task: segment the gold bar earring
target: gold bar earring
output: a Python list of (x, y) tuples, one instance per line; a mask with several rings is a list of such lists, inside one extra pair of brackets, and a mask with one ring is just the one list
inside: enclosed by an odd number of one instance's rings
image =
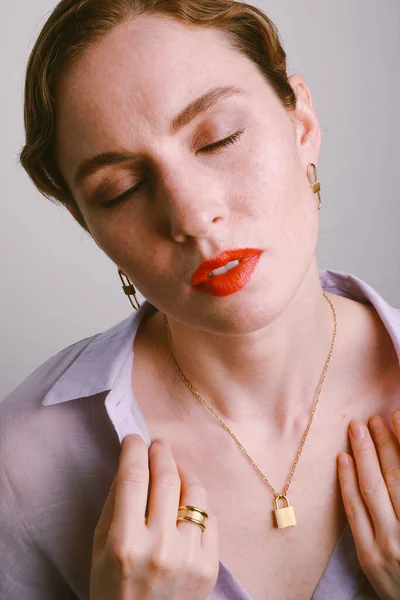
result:
[[(307, 171), (308, 178), (311, 185), (312, 190), (314, 194), (318, 194), (318, 210), (320, 210), (322, 205), (320, 193), (321, 187), (320, 182), (318, 179), (316, 166), (312, 163), (311, 162), (308, 166)], [(310, 168), (312, 168), (314, 172), (310, 174)], [(314, 176), (314, 182), (312, 179), (313, 174)]]
[[(136, 296), (136, 290), (133, 284), (129, 279), (127, 275), (120, 269), (118, 269), (119, 276), (122, 282), (122, 287), (125, 294), (127, 295), (132, 306), (136, 310), (140, 310), (141, 306)], [(124, 276), (127, 280), (127, 282), (124, 281)], [(133, 296), (135, 303), (132, 300), (132, 296)]]

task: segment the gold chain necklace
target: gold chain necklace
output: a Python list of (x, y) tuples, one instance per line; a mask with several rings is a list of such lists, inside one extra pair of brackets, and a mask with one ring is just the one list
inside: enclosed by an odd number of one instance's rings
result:
[[(337, 330), (337, 318), (335, 309), (332, 303), (324, 292), (324, 297), (330, 305), (333, 313), (334, 321), (334, 330), (328, 357), (324, 367), (317, 395), (310, 418), (301, 442), (300, 447), (293, 465), (288, 481), (282, 494), (279, 494), (272, 486), (268, 480), (251, 458), (245, 449), (230, 429), (194, 388), (190, 382), (183, 373), (179, 366), (172, 349), (171, 333), (166, 315), (165, 318), (169, 348), (176, 367), (181, 378), (189, 389), (206, 407), (220, 423), (231, 436), (273, 492), (275, 497), (275, 515), (277, 527), (281, 529), (287, 527), (296, 525), (296, 521), (293, 506), (290, 505), (286, 495), (311, 426), (316, 409), (325, 381), (328, 369), (332, 356), (335, 343)], [(287, 502), (287, 507), (279, 508), (278, 502), (281, 497)]]

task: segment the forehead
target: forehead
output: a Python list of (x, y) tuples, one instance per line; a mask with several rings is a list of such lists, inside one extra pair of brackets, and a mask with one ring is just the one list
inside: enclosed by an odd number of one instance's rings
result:
[[(142, 135), (160, 136), (167, 133), (171, 120), (188, 103), (207, 91), (210, 87), (237, 84), (246, 89), (251, 89), (260, 84), (261, 76), (251, 61), (230, 46), (225, 33), (214, 29), (190, 26), (171, 18), (158, 16), (142, 16), (116, 26), (95, 44), (86, 50), (78, 62), (63, 74), (56, 91), (57, 113), (57, 152), (69, 163), (88, 154), (105, 151), (120, 141), (122, 136), (132, 135), (136, 145)], [(79, 150), (75, 144), (79, 138)]]

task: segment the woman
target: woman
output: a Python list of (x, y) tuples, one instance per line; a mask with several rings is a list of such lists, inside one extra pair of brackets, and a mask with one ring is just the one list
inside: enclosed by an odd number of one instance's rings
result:
[[(41, 192), (63, 204), (119, 269), (124, 290), (137, 312), (108, 331), (72, 345), (45, 363), (0, 405), (2, 452), (0, 596), (5, 598), (154, 599), (299, 599), (398, 598), (400, 594), (399, 542), (400, 494), (398, 484), (400, 426), (390, 417), (399, 406), (400, 314), (356, 276), (332, 271), (318, 273), (316, 254), (321, 193), (316, 169), (321, 143), (320, 128), (308, 87), (299, 75), (286, 76), (286, 57), (274, 25), (259, 9), (227, 0), (64, 0), (57, 6), (42, 30), (28, 65), (25, 110), (27, 140), (20, 160)], [(349, 433), (348, 425), (364, 426), (365, 438), (356, 439)], [(377, 414), (383, 416), (383, 433), (373, 428)], [(336, 465), (339, 456), (350, 458), (348, 467)], [(138, 307), (136, 288), (148, 301)]]

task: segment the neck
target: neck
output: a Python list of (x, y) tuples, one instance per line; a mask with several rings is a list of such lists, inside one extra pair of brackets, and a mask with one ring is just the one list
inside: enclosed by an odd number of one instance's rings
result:
[[(258, 423), (266, 423), (268, 428), (278, 433), (282, 438), (289, 437), (297, 430), (304, 431), (316, 398), (320, 380), (330, 351), (334, 328), (334, 321), (332, 309), (323, 294), (316, 266), (310, 272), (297, 294), (281, 314), (265, 327), (250, 333), (236, 335), (221, 335), (193, 328), (168, 317), (173, 352), (181, 370), (199, 394), (228, 425), (246, 427)], [(197, 401), (188, 389), (193, 401)]]

